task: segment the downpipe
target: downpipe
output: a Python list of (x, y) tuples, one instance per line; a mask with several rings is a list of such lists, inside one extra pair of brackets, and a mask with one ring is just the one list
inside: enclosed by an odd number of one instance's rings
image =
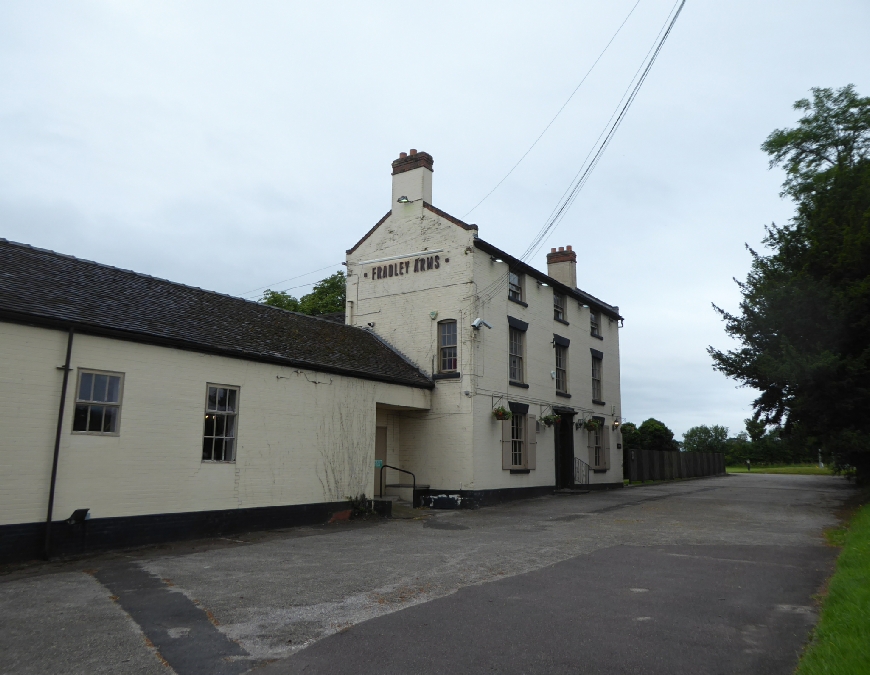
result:
[(62, 433), (64, 411), (73, 342), (75, 328), (69, 327), (65, 365), (58, 368), (63, 370), (63, 376), (59, 406), (53, 457), (47, 512), (45, 532), (44, 551), (45, 560), (51, 560), (51, 539), (53, 508), (54, 504), (60, 445)]

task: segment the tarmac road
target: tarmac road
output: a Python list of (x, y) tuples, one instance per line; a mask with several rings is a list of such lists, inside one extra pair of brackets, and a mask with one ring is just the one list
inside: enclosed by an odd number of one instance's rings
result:
[(836, 551), (825, 546), (821, 531), (836, 524), (835, 511), (853, 491), (841, 478), (750, 474), (655, 485), (577, 496), (554, 496), (472, 511), (441, 512), (418, 519), (343, 524), (182, 544), (64, 564), (36, 565), (0, 577), (0, 673), (176, 673), (182, 675), (253, 672), (257, 675), (276, 673), (791, 673), (817, 616), (813, 597), (831, 571)]

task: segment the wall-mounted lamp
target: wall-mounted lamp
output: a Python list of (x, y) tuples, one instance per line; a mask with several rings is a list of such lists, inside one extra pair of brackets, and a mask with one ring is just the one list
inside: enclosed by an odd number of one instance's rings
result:
[(581, 307), (585, 309), (589, 309), (589, 305), (587, 304), (582, 304)]
[(397, 202), (400, 203), (405, 204), (410, 203), (410, 201), (407, 196), (402, 195), (398, 198)]
[(618, 429), (620, 425), (620, 421), (618, 420), (614, 420), (612, 427), (615, 431), (616, 430)]
[(538, 286), (546, 287), (550, 286), (547, 283), (539, 281), (537, 281)]
[(500, 259), (495, 257), (496, 256), (491, 256), (490, 258), (492, 262), (498, 263), (502, 263), (504, 261)]

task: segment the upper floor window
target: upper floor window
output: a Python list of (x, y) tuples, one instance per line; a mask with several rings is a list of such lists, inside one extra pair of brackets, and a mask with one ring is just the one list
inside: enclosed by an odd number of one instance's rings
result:
[(123, 378), (123, 374), (84, 370), (79, 370), (79, 376), (73, 425), (73, 432), (115, 435), (119, 434), (119, 424)]
[(603, 359), (593, 355), (592, 358), (592, 397), (593, 401), (602, 401), (602, 369)]
[(555, 347), (555, 361), (556, 383), (556, 391), (563, 393), (568, 393), (567, 374), (568, 347), (556, 344)]
[(554, 292), (553, 296), (554, 318), (559, 321), (565, 321), (565, 296)]
[(524, 383), (524, 332), (516, 328), (511, 327), (509, 330), (509, 380), (515, 382)]
[(239, 391), (238, 387), (234, 387), (222, 385), (207, 385), (202, 461), (229, 462), (235, 461), (235, 446), (237, 423)]
[(523, 275), (513, 270), (509, 270), (509, 299), (518, 302), (523, 302)]
[(591, 335), (595, 336), (600, 337), (600, 317), (599, 313), (594, 310), (590, 309), (590, 329)]
[(438, 327), (439, 361), (439, 368), (440, 372), (455, 372), (458, 368), (457, 339), (457, 322), (453, 320), (439, 322)]

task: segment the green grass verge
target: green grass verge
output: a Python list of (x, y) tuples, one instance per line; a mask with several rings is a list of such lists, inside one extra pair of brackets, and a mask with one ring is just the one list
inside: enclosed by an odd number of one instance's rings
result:
[[(752, 466), (750, 473), (777, 474), (810, 475), (833, 475), (832, 470), (826, 467), (821, 469), (816, 465), (794, 465), (790, 466)], [(725, 468), (727, 473), (747, 473), (746, 466), (729, 466)]]
[(835, 545), (842, 543), (843, 549), (837, 561), (835, 574), (829, 581), (827, 597), (824, 599), (820, 618), (810, 642), (795, 675), (846, 675), (870, 673), (870, 505), (865, 505), (853, 517), (847, 528), (836, 528), (826, 533), (830, 542)]

